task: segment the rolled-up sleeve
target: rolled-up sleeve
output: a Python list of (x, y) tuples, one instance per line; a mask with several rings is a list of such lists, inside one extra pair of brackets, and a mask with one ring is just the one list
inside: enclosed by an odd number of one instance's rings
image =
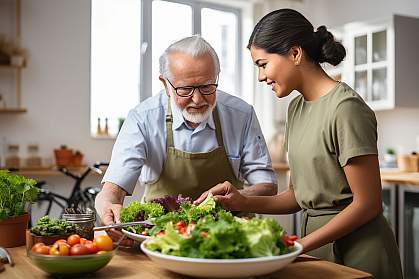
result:
[(139, 113), (135, 110), (131, 110), (128, 115), (120, 131), (112, 151), (112, 154), (109, 166), (102, 180), (102, 183), (109, 182), (113, 183), (124, 189), (129, 194), (133, 193), (136, 183), (141, 173), (142, 168), (147, 157), (147, 131)]
[(267, 183), (277, 184), (277, 178), (275, 173), (272, 168), (272, 163), (268, 152), (266, 143), (264, 138), (257, 118), (255, 112), (252, 107), (250, 116), (246, 124), (242, 153), (242, 159), (240, 169), (241, 174), (246, 181), (250, 184)]

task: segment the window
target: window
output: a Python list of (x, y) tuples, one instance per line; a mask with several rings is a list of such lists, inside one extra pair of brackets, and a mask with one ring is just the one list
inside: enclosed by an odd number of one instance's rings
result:
[(109, 134), (114, 135), (118, 132), (119, 119), (126, 117), (128, 110), (136, 105), (139, 101), (139, 66), (141, 61), (140, 44), (141, 40), (140, 33), (141, 10), (138, 0), (126, 0), (122, 1), (114, 0), (92, 0), (91, 41), (91, 135), (98, 135), (97, 131), (98, 119), (100, 119), (101, 128), (104, 130), (106, 119), (108, 123)]
[(128, 111), (141, 101), (159, 92), (163, 87), (159, 79), (159, 57), (167, 46), (176, 40), (194, 34), (200, 34), (213, 46), (219, 57), (221, 70), (218, 88), (231, 94), (243, 97), (241, 91), (241, 69), (240, 65), (242, 49), (241, 40), (241, 12), (239, 8), (235, 8), (203, 2), (190, 0), (168, 0), (164, 1), (152, 0), (92, 0), (91, 47), (91, 135), (97, 135), (98, 118), (103, 128), (107, 118), (110, 136), (116, 135), (119, 128), (120, 118), (126, 117)]

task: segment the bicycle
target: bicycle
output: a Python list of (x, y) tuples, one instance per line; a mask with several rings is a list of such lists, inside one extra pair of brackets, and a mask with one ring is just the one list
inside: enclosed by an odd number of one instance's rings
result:
[(110, 164), (108, 163), (99, 162), (94, 164), (93, 166), (88, 166), (85, 171), (80, 174), (75, 174), (71, 172), (66, 168), (58, 168), (58, 170), (67, 176), (73, 178), (75, 181), (72, 191), (69, 197), (65, 197), (61, 195), (48, 190), (43, 188), (47, 182), (43, 181), (38, 182), (36, 186), (40, 189), (36, 203), (36, 204), (40, 205), (45, 202), (48, 202), (48, 205), (44, 215), (49, 215), (53, 204), (55, 204), (62, 209), (60, 216), (64, 213), (67, 208), (72, 208), (80, 210), (85, 211), (89, 209), (96, 212), (94, 205), (96, 195), (102, 190), (98, 187), (88, 187), (84, 189), (81, 188), (82, 182), (88, 175), (92, 171), (102, 175), (103, 171), (99, 168)]

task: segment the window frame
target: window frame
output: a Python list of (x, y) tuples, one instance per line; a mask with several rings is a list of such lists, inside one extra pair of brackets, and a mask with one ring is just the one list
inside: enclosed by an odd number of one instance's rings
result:
[[(141, 0), (141, 42), (140, 83), (139, 100), (141, 102), (153, 95), (152, 88), (152, 73), (150, 69), (152, 69), (152, 2), (157, 0)], [(236, 94), (242, 98), (245, 98), (242, 93), (242, 53), (241, 49), (242, 43), (242, 11), (238, 8), (219, 4), (200, 1), (186, 0), (164, 0), (164, 1), (182, 4), (191, 6), (192, 12), (192, 34), (201, 34), (201, 10), (205, 8), (213, 9), (225, 12), (229, 12), (235, 14), (237, 18), (237, 32), (235, 68), (237, 74), (235, 81)]]

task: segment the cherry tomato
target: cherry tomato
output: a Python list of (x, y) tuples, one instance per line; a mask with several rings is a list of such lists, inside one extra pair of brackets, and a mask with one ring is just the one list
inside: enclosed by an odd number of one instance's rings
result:
[(80, 236), (76, 234), (72, 234), (74, 235), (70, 235), (67, 240), (67, 242), (70, 246), (74, 246), (75, 244), (79, 244), (80, 242)]
[(68, 256), (70, 253), (70, 248), (71, 248), (69, 244), (61, 242), (57, 243), (55, 243), (50, 249), (49, 254), (51, 255), (64, 256)]
[(32, 252), (39, 254), (49, 255), (50, 251), (50, 247), (45, 245), (44, 243), (38, 243), (34, 245), (31, 250), (32, 250)]
[(64, 239), (60, 239), (56, 241), (55, 242), (54, 244), (58, 243), (62, 243), (69, 244), (66, 242), (68, 241)]
[(75, 244), (75, 245), (71, 247), (70, 252), (71, 255), (74, 256), (82, 255), (86, 255), (90, 253), (87, 247), (83, 245), (79, 244)]
[(99, 249), (97, 250), (110, 251), (113, 249), (113, 242), (111, 238), (107, 235), (103, 235), (96, 237), (93, 242), (93, 244)]
[(202, 231), (201, 233), (200, 231), (200, 236), (204, 238), (208, 237), (208, 232), (204, 231)]
[(107, 251), (99, 251), (95, 254), (103, 254), (107, 253)]
[(158, 237), (166, 235), (165, 234), (165, 232), (164, 231), (160, 231), (160, 232), (155, 235)]
[(79, 243), (83, 245), (85, 245), (87, 241), (91, 241), (89, 240), (88, 240), (85, 238), (80, 238), (80, 239)]
[(183, 220), (180, 221), (175, 224), (175, 225), (177, 228), (184, 227), (185, 227), (185, 222), (184, 224)]
[(92, 241), (88, 241), (90, 242), (83, 245), (88, 249), (90, 254), (93, 254), (98, 252), (99, 250), (96, 246)]

